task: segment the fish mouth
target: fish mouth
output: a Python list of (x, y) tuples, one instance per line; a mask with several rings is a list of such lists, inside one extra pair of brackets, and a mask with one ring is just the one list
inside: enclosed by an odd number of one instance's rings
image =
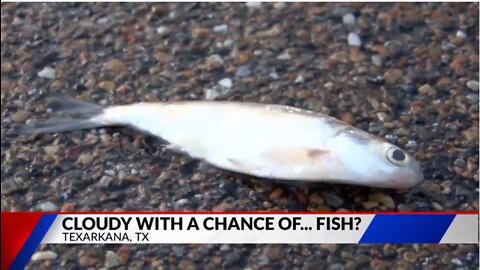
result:
[(411, 174), (410, 174), (403, 176), (405, 177), (392, 179), (390, 183), (392, 188), (401, 189), (413, 188), (423, 182), (424, 178), (422, 171), (418, 168), (418, 170), (416, 170)]
[(379, 187), (385, 188), (400, 189), (407, 189), (412, 188), (418, 185), (423, 182), (424, 176), (422, 171), (418, 163), (414, 162), (415, 163), (410, 164), (409, 168), (405, 171), (399, 175), (392, 175), (392, 177), (388, 177), (387, 180), (379, 184)]
[(423, 182), (424, 178), (423, 172), (420, 165), (417, 161), (412, 159), (406, 170), (398, 177), (393, 178), (391, 181), (392, 188), (401, 189), (412, 188), (418, 185)]
[(409, 178), (399, 182), (396, 187), (397, 188), (401, 189), (404, 188), (412, 188), (420, 184), (423, 180), (423, 176), (414, 178), (416, 177)]
[(422, 182), (423, 182), (424, 178), (423, 172), (419, 163), (418, 162), (414, 162), (413, 167), (414, 175), (411, 177), (415, 180), (413, 181), (414, 187)]

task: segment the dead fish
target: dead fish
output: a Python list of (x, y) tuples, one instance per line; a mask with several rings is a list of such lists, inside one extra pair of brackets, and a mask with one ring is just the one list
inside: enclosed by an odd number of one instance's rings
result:
[(423, 181), (423, 174), (418, 162), (409, 154), (398, 147), (372, 135), (329, 116), (289, 106), (220, 101), (190, 101), (163, 103), (142, 103), (105, 107), (63, 96), (50, 98), (54, 109), (69, 117), (61, 119), (51, 119), (44, 122), (24, 125), (13, 131), (18, 134), (54, 133), (109, 126), (129, 126), (161, 138), (169, 142), (169, 149), (185, 153), (194, 158), (201, 159), (217, 167), (227, 170), (259, 177), (280, 180), (310, 182), (324, 182), (384, 188), (410, 188)]

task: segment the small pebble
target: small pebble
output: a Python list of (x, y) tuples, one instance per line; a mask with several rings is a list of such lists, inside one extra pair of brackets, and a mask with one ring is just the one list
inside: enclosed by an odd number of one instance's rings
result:
[(346, 25), (351, 26), (355, 24), (355, 16), (353, 14), (349, 13), (345, 14), (342, 18), (343, 23)]
[(474, 91), (479, 91), (479, 82), (474, 80), (469, 80), (471, 81), (468, 81), (466, 85), (467, 85), (467, 87)]
[(220, 55), (216, 54), (212, 54), (214, 55), (210, 55), (206, 60), (207, 65), (214, 66), (220, 66), (224, 64), (224, 60), (223, 59)]
[(55, 77), (56, 73), (54, 69), (49, 67), (46, 67), (39, 72), (38, 71), (38, 76), (43, 78), (50, 79), (55, 79)]
[(140, 170), (140, 174), (139, 172), (140, 177), (145, 178), (151, 175), (149, 173), (147, 170)]
[(417, 254), (413, 252), (405, 252), (403, 255), (404, 260), (405, 260), (411, 263), (415, 263), (417, 260)]
[(206, 179), (205, 174), (201, 173), (195, 173), (192, 177), (192, 181), (198, 182), (200, 181), (204, 181)]
[(12, 120), (16, 123), (24, 123), (26, 121), (30, 118), (30, 113), (28, 111), (20, 110), (22, 111), (18, 111), (11, 116)]
[(235, 43), (234, 40), (230, 39), (226, 39), (223, 43), (223, 47), (228, 48), (229, 48), (233, 47)]
[(14, 65), (8, 62), (6, 63), (2, 63), (1, 66), (1, 73), (4, 74), (9, 74), (15, 71), (15, 69)]
[(362, 202), (362, 206), (363, 205), (365, 209), (370, 210), (379, 206), (379, 203), (375, 201), (365, 201), (367, 202)]
[(121, 265), (125, 265), (128, 262), (131, 251), (131, 248), (127, 246), (123, 246), (119, 248), (117, 252), (118, 256), (119, 262)]
[(257, 37), (262, 38), (270, 38), (275, 37), (281, 34), (282, 30), (282, 28), (278, 25), (276, 25), (271, 28), (263, 31), (259, 31), (256, 35)]
[(228, 89), (232, 88), (233, 84), (232, 80), (229, 78), (225, 78), (221, 80), (217, 83), (222, 87)]
[(223, 202), (213, 207), (212, 210), (214, 212), (223, 212), (230, 211), (234, 209), (234, 205), (233, 205), (229, 203)]
[(177, 207), (181, 207), (187, 204), (188, 203), (188, 199), (182, 198), (184, 199), (180, 199), (175, 202), (175, 206)]
[(169, 33), (169, 29), (165, 26), (159, 26), (156, 30), (157, 34), (160, 34), (158, 35), (163, 36)]
[(329, 59), (336, 62), (345, 63), (349, 62), (349, 59), (350, 57), (348, 53), (344, 51), (339, 51), (332, 53), (329, 57)]
[(117, 59), (113, 59), (111, 60), (110, 60), (104, 64), (104, 69), (114, 73), (119, 73), (128, 71), (128, 68), (126, 64), (121, 61)]
[(58, 257), (57, 253), (56, 253), (52, 251), (39, 251), (32, 255), (31, 260), (34, 261), (50, 260), (54, 260)]
[(67, 203), (63, 205), (60, 210), (62, 212), (73, 212), (75, 209), (75, 204), (71, 203)]
[[(460, 259), (456, 258), (454, 258), (451, 260), (451, 264), (452, 263), (458, 266), (462, 266), (463, 264), (463, 263)], [(457, 267), (456, 269), (458, 269)]]
[(389, 141), (390, 142), (395, 142), (397, 140), (398, 136), (393, 134), (387, 134), (386, 136), (385, 134), (385, 139)]
[(409, 140), (405, 146), (405, 147), (409, 149), (413, 149), (417, 148), (418, 145), (416, 141), (414, 140)]
[(117, 175), (116, 174), (115, 170), (104, 170), (104, 172), (106, 175), (113, 176), (113, 177)]
[(369, 123), (368, 132), (372, 133), (376, 133), (380, 131), (381, 130), (383, 125), (381, 123), (377, 122), (371, 122)]
[(392, 263), (388, 261), (377, 258), (373, 258), (370, 262), (370, 265), (372, 269), (389, 269), (393, 268), (391, 266)]
[(382, 67), (383, 65), (383, 60), (381, 56), (377, 55), (373, 55), (371, 58), (373, 64), (378, 67)]
[(402, 77), (403, 73), (401, 69), (396, 68), (392, 68), (386, 70), (383, 76), (386, 84), (388, 85), (392, 85), (396, 83)]
[(269, 75), (269, 77), (275, 80), (278, 80), (279, 79), (279, 75), (274, 71), (273, 73), (272, 71)]
[(379, 202), (384, 205), (390, 208), (394, 208), (395, 207), (395, 203), (392, 197), (383, 193), (378, 192), (371, 195), (369, 197), (370, 200)]
[(240, 66), (236, 71), (236, 72), (235, 76), (238, 77), (247, 77), (251, 75), (251, 71), (248, 66)]
[(456, 159), (453, 164), (454, 166), (458, 166), (462, 168), (466, 166), (466, 164), (465, 160), (461, 159)]
[(479, 95), (477, 94), (468, 94), (466, 97), (466, 98), (474, 103), (478, 103), (479, 97)]
[(213, 31), (217, 33), (226, 33), (228, 30), (228, 25), (224, 24), (220, 25), (214, 26)]
[(359, 47), (363, 44), (362, 43), (360, 37), (359, 38), (358, 34), (352, 32), (348, 34), (348, 43), (350, 46)]
[(178, 269), (181, 270), (196, 270), (195, 264), (191, 261), (185, 260), (183, 260), (179, 262)]
[(205, 89), (204, 92), (205, 99), (209, 100), (213, 100), (216, 99), (219, 95), (220, 97), (220, 92), (216, 89), (208, 88), (210, 89)]
[(279, 60), (290, 60), (291, 58), (290, 54), (287, 52), (285, 52), (281, 54), (276, 58)]
[(460, 30), (459, 29), (456, 33), (456, 37), (463, 39), (467, 38), (466, 34), (462, 31)]
[(275, 200), (275, 199), (279, 199), (283, 194), (283, 189), (279, 187), (278, 187), (274, 189), (270, 195), (270, 197), (268, 198)]
[(337, 208), (344, 204), (344, 200), (336, 194), (332, 192), (326, 191), (322, 191), (321, 194), (325, 201), (327, 205), (328, 205), (335, 208)]
[(103, 175), (99, 181), (99, 186), (104, 187), (102, 188), (107, 188), (111, 187), (112, 183), (114, 182), (114, 178), (111, 176), (107, 175)]
[(252, 8), (259, 8), (263, 5), (262, 4), (261, 2), (247, 2), (246, 5), (247, 7)]
[(124, 171), (119, 171), (118, 174), (118, 180), (123, 181), (127, 179), (128, 177), (127, 173)]
[(294, 82), (294, 83), (298, 83), (299, 84), (304, 83), (304, 78), (301, 74), (299, 75), (298, 75)]
[(391, 119), (390, 118), (386, 113), (382, 112), (378, 112), (377, 115), (378, 120), (382, 122), (387, 122)]
[(276, 2), (278, 3), (274, 3), (273, 6), (275, 9), (284, 9), (286, 7), (286, 3), (282, 2)]
[(114, 82), (110, 81), (103, 81), (98, 84), (98, 86), (99, 88), (110, 92), (114, 90), (115, 89), (115, 85)]
[(174, 246), (173, 245), (172, 250), (175, 256), (180, 257), (182, 257), (185, 253), (185, 247), (183, 246)]
[(211, 33), (209, 29), (207, 28), (199, 27), (195, 27), (192, 31), (192, 33), (193, 37), (198, 38), (205, 38), (209, 37)]
[(1, 195), (6, 195), (14, 193), (18, 191), (22, 190), (19, 186), (14, 180), (10, 179), (11, 180), (7, 180), (1, 183)]
[(320, 204), (324, 203), (324, 199), (317, 193), (312, 193), (309, 198), (309, 202), (311, 203)]
[(51, 202), (47, 201), (47, 202), (42, 203), (37, 207), (38, 209), (39, 210), (43, 212), (51, 212), (58, 211), (60, 208), (55, 204)]
[(439, 204), (435, 202), (434, 203), (433, 201), (432, 206), (436, 211), (443, 211), (445, 210), (444, 207), (443, 207)]
[(343, 122), (344, 122), (350, 125), (354, 125), (356, 121), (355, 117), (352, 113), (347, 111), (348, 112), (343, 112), (339, 113), (338, 118), (339, 119)]
[(277, 261), (283, 259), (285, 255), (283, 250), (280, 247), (276, 246), (267, 246), (266, 250), (265, 251), (265, 255), (272, 261)]
[(409, 205), (405, 204), (400, 204), (397, 206), (397, 210), (401, 212), (407, 212), (412, 211), (412, 209)]
[(93, 162), (94, 158), (95, 157), (91, 154), (81, 154), (79, 157), (77, 162), (78, 162), (84, 166), (88, 166)]
[(99, 18), (97, 21), (96, 20), (97, 24), (103, 25), (101, 24), (107, 24), (109, 22), (109, 18), (107, 17), (103, 17)]
[(80, 255), (78, 261), (79, 261), (79, 265), (82, 266), (87, 267), (91, 267), (95, 266), (99, 263), (99, 259), (93, 257), (88, 254), (84, 253)]
[(110, 251), (106, 251), (105, 260), (105, 265), (103, 265), (107, 268), (112, 268), (116, 267), (120, 265), (119, 258), (119, 256), (115, 252), (108, 250)]
[(428, 84), (424, 84), (418, 88), (418, 92), (424, 95), (427, 95), (432, 96), (436, 94), (436, 90), (430, 85)]

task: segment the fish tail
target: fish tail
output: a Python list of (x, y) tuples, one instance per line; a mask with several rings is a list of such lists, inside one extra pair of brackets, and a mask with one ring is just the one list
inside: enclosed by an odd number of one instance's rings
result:
[(105, 109), (98, 105), (92, 103), (79, 101), (73, 98), (66, 96), (51, 96), (47, 98), (49, 106), (53, 113), (61, 115), (61, 117), (54, 118), (41, 122), (27, 124), (15, 127), (9, 131), (9, 134), (28, 134), (51, 133), (79, 130), (111, 125), (111, 123), (105, 123), (105, 121), (101, 121), (101, 117), (104, 113)]

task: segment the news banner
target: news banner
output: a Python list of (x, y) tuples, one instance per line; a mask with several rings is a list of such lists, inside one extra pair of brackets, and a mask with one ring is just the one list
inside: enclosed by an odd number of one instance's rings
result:
[(468, 212), (450, 213), (446, 212), (378, 213), (295, 213), (280, 212), (216, 213), (209, 212), (169, 213), (114, 213), (2, 213), (1, 223), (2, 239), (2, 269), (21, 269), (28, 261), (40, 244), (224, 244), (316, 244), (323, 243), (378, 244), (385, 243), (400, 244), (429, 243), (433, 244), (446, 243), (479, 244), (479, 216), (477, 212)]

